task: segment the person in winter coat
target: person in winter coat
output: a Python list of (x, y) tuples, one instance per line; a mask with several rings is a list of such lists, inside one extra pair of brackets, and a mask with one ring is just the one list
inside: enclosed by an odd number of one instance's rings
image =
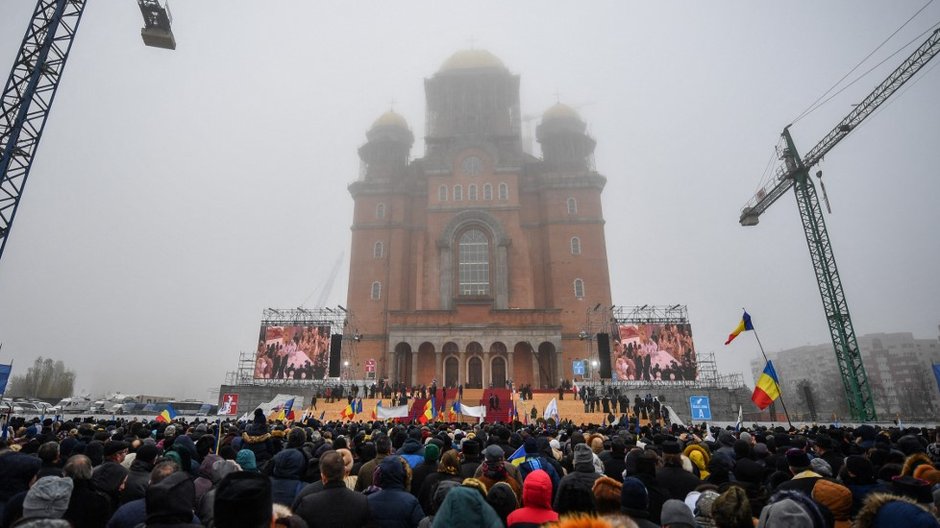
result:
[(683, 468), (680, 445), (673, 441), (663, 442), (663, 467), (656, 469), (656, 480), (668, 493), (668, 498), (682, 500), (701, 483), (700, 479)]
[(407, 462), (400, 456), (395, 455), (387, 457), (379, 464), (378, 473), (379, 481), (373, 483), (381, 489), (367, 496), (374, 524), (380, 528), (416, 528), (425, 515), (417, 499), (407, 491), (411, 483), (411, 469)]
[(30, 482), (40, 469), (41, 463), (39, 458), (21, 453), (6, 450), (0, 453), (0, 490), (0, 518), (2, 518), (6, 504), (12, 497), (28, 490)]
[(517, 496), (521, 496), (522, 488), (519, 480), (511, 475), (509, 468), (518, 472), (516, 467), (504, 461), (503, 450), (497, 445), (489, 445), (484, 452), (484, 461), (478, 469), (476, 478), (485, 485), (487, 490), (498, 482), (505, 482), (511, 486)]
[(697, 469), (699, 478), (704, 481), (709, 475), (707, 468), (711, 458), (709, 450), (705, 447), (699, 444), (688, 444), (682, 453), (689, 458), (695, 467), (694, 470)]
[(494, 510), (498, 515), (503, 526), (505, 526), (508, 515), (519, 507), (518, 499), (509, 485), (500, 481), (487, 492), (486, 501)]
[(604, 475), (605, 475), (619, 482), (623, 481), (623, 472), (625, 468), (626, 447), (623, 439), (618, 436), (611, 441), (611, 447), (610, 451), (605, 451), (599, 456), (604, 465)]
[(427, 513), (432, 512), (436, 509), (432, 507), (433, 498), (436, 490), (440, 483), (446, 481), (453, 481), (459, 484), (462, 480), (459, 475), (459, 457), (455, 450), (450, 450), (445, 453), (438, 465), (437, 472), (427, 476), (422, 484), (420, 490), (416, 493), (423, 510)]
[(558, 520), (558, 514), (551, 508), (552, 496), (552, 484), (549, 475), (544, 470), (538, 469), (529, 473), (523, 484), (522, 499), (522, 507), (509, 514), (506, 521), (507, 528), (525, 528), (537, 526)]
[(593, 497), (593, 484), (602, 475), (596, 471), (593, 462), (594, 455), (590, 447), (585, 443), (575, 445), (573, 456), (573, 471), (561, 479), (554, 500), (553, 506), (556, 511), (568, 511), (573, 509), (566, 507), (566, 503), (577, 501), (578, 497)]
[(76, 528), (101, 528), (106, 524), (110, 515), (108, 498), (94, 490), (91, 483), (92, 471), (92, 462), (86, 455), (72, 455), (63, 468), (66, 476), (72, 478), (74, 484), (68, 508), (62, 518), (68, 521)]
[(309, 528), (341, 528), (349, 526), (365, 526), (369, 523), (371, 516), (368, 498), (364, 495), (351, 490), (346, 486), (344, 479), (347, 473), (345, 464), (341, 454), (334, 450), (323, 455), (320, 460), (321, 478), (324, 484), (324, 490), (303, 497), (295, 510), (295, 514), (303, 519)]
[[(553, 497), (555, 497), (561, 477), (555, 466), (558, 463), (552, 464), (550, 460), (543, 455), (538, 448), (538, 439), (529, 437), (524, 440), (524, 447), (525, 457), (523, 462), (518, 465), (521, 477), (524, 480), (529, 473), (540, 468), (548, 473), (552, 481), (553, 489)], [(548, 442), (547, 439), (543, 439), (547, 447)]]
[(150, 474), (154, 467), (154, 463), (158, 452), (156, 446), (151, 444), (144, 444), (137, 449), (135, 458), (131, 464), (125, 485), (125, 489), (121, 496), (122, 504), (138, 499), (144, 498), (145, 494), (150, 478)]
[(241, 471), (241, 469), (233, 460), (219, 460), (214, 463), (212, 469), (212, 479), (213, 487), (202, 496), (201, 500), (197, 501), (197, 510), (199, 519), (203, 522), (205, 526), (211, 526), (214, 519), (214, 504), (217, 486), (222, 479), (230, 473)]
[(930, 512), (912, 500), (894, 495), (878, 493), (874, 493), (868, 497), (855, 519), (854, 528), (896, 528), (900, 527), (909, 528), (939, 528), (940, 524)]
[(171, 527), (187, 527), (198, 528), (202, 525), (192, 523), (195, 491), (193, 482), (187, 473), (180, 471), (172, 474), (158, 483), (151, 485), (147, 490), (146, 494), (147, 528)]
[(255, 462), (258, 467), (263, 467), (266, 462), (272, 458), (275, 452), (274, 442), (268, 430), (267, 422), (262, 409), (256, 409), (252, 423), (248, 425), (245, 432), (242, 435), (242, 448), (251, 450), (255, 456)]
[(420, 431), (416, 429), (408, 436), (398, 453), (403, 459), (407, 461), (412, 471), (420, 465), (424, 463), (425, 457), (425, 449), (420, 443)]
[(432, 524), (432, 528), (503, 528), (503, 524), (499, 516), (476, 489), (460, 485), (449, 492), (436, 515)]
[(425, 511), (426, 515), (419, 524), (419, 528), (431, 528), (433, 522), (434, 516), (440, 508), (444, 501), (448, 492), (453, 489), (459, 486), (459, 482), (448, 480), (439, 482), (435, 489), (434, 494), (431, 500), (430, 509)]
[(194, 480), (195, 494), (195, 499), (197, 504), (201, 501), (202, 497), (213, 487), (212, 472), (212, 467), (215, 462), (222, 459), (217, 455), (210, 454), (203, 458), (198, 471), (198, 477)]
[(637, 524), (638, 528), (658, 528), (658, 525), (650, 520), (650, 498), (646, 487), (639, 479), (632, 477), (626, 477), (623, 481), (621, 492), (621, 513), (628, 516)]
[(438, 460), (440, 453), (440, 448), (435, 443), (430, 443), (424, 447), (424, 456), (423, 463), (417, 466), (412, 466), (412, 485), (409, 490), (414, 496), (418, 497), (423, 484), (426, 478), (437, 471), (438, 465)]
[(372, 477), (375, 470), (384, 458), (389, 455), (391, 448), (391, 442), (387, 436), (381, 435), (374, 439), (376, 453), (375, 458), (366, 462), (360, 467), (354, 490), (358, 492), (363, 491), (372, 485)]
[(273, 473), (271, 478), (273, 503), (291, 506), (304, 484), (300, 479), (303, 474), (306, 460), (303, 454), (297, 449), (285, 449), (276, 454), (273, 459)]

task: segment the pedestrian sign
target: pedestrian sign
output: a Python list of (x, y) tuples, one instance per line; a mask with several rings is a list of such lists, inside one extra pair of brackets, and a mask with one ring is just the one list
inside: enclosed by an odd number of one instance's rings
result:
[(690, 396), (690, 405), (692, 420), (698, 420), (709, 421), (712, 419), (710, 407), (710, 399), (706, 396)]

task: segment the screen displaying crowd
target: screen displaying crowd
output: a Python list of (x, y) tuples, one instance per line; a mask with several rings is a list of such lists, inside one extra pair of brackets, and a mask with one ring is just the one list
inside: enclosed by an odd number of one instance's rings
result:
[(262, 325), (256, 354), (254, 379), (275, 379), (322, 380), (327, 372), (330, 350), (330, 326), (274, 326)]
[(614, 378), (621, 381), (632, 380), (653, 381), (651, 380), (676, 381), (695, 380), (697, 375), (696, 359), (690, 324), (658, 324), (638, 323), (616, 325), (612, 338), (611, 357)]

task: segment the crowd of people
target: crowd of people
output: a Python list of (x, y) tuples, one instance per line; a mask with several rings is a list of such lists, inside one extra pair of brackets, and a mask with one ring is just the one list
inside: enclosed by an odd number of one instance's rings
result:
[(378, 421), (285, 423), (269, 420), (259, 411), (247, 422), (84, 420), (62, 421), (14, 418), (0, 442), (0, 527), (130, 528), (139, 526), (272, 527), (465, 527), (506, 528), (544, 526), (567, 528), (639, 527), (702, 528), (802, 527), (809, 528), (936, 528), (940, 493), (940, 429), (818, 426), (785, 429), (755, 426), (738, 431), (699, 424), (690, 426), (589, 425), (540, 420), (537, 424), (461, 423), (434, 422), (424, 425)]

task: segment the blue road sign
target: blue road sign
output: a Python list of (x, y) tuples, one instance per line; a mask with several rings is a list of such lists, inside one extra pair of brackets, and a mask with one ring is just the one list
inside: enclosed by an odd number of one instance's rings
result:
[(577, 376), (585, 376), (585, 361), (574, 360), (573, 363), (573, 374)]
[(690, 405), (692, 420), (695, 421), (699, 420), (708, 421), (712, 419), (710, 407), (710, 399), (706, 396), (690, 396)]

